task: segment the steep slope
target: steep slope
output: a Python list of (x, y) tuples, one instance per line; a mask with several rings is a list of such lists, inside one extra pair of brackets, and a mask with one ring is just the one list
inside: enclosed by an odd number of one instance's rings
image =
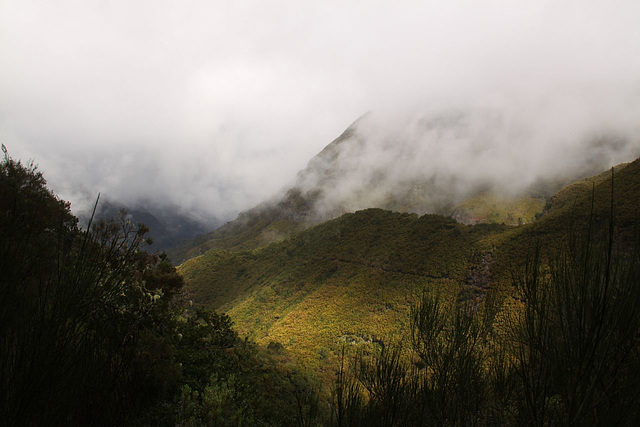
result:
[(443, 216), (394, 213), (378, 209), (370, 209), (345, 215), (302, 232), (291, 239), (252, 252), (210, 251), (181, 265), (179, 270), (186, 280), (190, 298), (197, 304), (203, 304), (229, 313), (239, 331), (264, 344), (274, 341), (281, 343), (313, 365), (320, 366), (329, 354), (336, 354), (341, 339), (371, 339), (403, 330), (413, 297), (426, 286), (439, 286), (451, 292), (459, 292), (458, 284), (464, 282), (470, 274), (472, 264), (483, 252), (491, 249), (486, 243), (489, 237), (503, 232), (507, 227), (496, 225), (465, 226)]
[[(564, 208), (572, 203), (574, 203), (590, 194), (594, 185), (598, 185), (611, 180), (611, 171), (605, 171), (600, 174), (582, 179), (571, 183), (565, 186), (548, 200), (541, 213), (541, 217)], [(630, 164), (628, 163), (623, 163), (615, 166), (614, 170), (616, 174)]]
[[(373, 207), (400, 212), (423, 214), (430, 213), (451, 216), (465, 224), (498, 223), (513, 225), (530, 223), (542, 210), (550, 197), (564, 185), (607, 167), (608, 157), (602, 156), (593, 158), (589, 144), (576, 157), (574, 166), (545, 166), (544, 172), (529, 169), (528, 161), (520, 160), (521, 166), (507, 158), (503, 163), (494, 159), (509, 152), (519, 153), (510, 141), (512, 130), (502, 117), (484, 112), (449, 112), (419, 115), (389, 130), (383, 118), (370, 114), (364, 115), (308, 162), (307, 167), (300, 171), (288, 190), (239, 215), (237, 219), (212, 232), (184, 242), (168, 251), (171, 259), (177, 264), (212, 249), (249, 250), (282, 240), (306, 228), (349, 212)], [(600, 141), (595, 147), (598, 154), (602, 154), (608, 143)]]
[[(607, 228), (610, 217), (612, 192), (611, 171), (603, 173), (568, 185), (551, 198), (542, 216), (529, 226), (513, 228), (505, 233), (499, 246), (497, 260), (493, 267), (496, 273), (495, 280), (507, 285), (511, 279), (511, 273), (516, 268), (522, 267), (527, 257), (531, 255), (536, 246), (540, 247), (543, 256), (551, 254), (572, 234), (583, 232), (590, 219), (596, 228)], [(613, 184), (613, 204), (616, 232), (622, 242), (638, 239), (640, 235), (640, 158), (630, 163), (616, 166)]]
[[(210, 251), (181, 265), (179, 271), (185, 279), (190, 299), (197, 305), (205, 305), (229, 313), (240, 332), (263, 344), (277, 341), (320, 372), (329, 369), (344, 342), (366, 342), (393, 334), (397, 337), (406, 331), (409, 308), (423, 288), (438, 287), (453, 297), (465, 299), (480, 298), (491, 287), (509, 296), (512, 272), (522, 265), (537, 244), (550, 251), (564, 238), (571, 224), (580, 224), (591, 215), (591, 192), (577, 194), (574, 202), (550, 211), (532, 224), (516, 227), (493, 224), (463, 225), (450, 218), (437, 215), (418, 215), (370, 209), (342, 216), (299, 233), (286, 240), (255, 251)], [(615, 173), (615, 208), (618, 231), (629, 239), (638, 238), (634, 231), (639, 226), (638, 209), (640, 205), (640, 159)], [(594, 178), (596, 182), (593, 215), (596, 224), (606, 224), (610, 203), (610, 180)], [(507, 305), (514, 303), (507, 297)]]
[(288, 191), (281, 201), (276, 203), (269, 201), (239, 215), (236, 219), (209, 233), (200, 235), (192, 239), (186, 240), (168, 249), (167, 252), (171, 260), (176, 264), (204, 253), (211, 249), (236, 250), (249, 250), (265, 246), (289, 237), (299, 231), (307, 228), (315, 222), (309, 216), (309, 202), (301, 196), (299, 191), (294, 189)]
[(298, 173), (297, 184), (280, 196), (278, 195), (245, 212), (240, 213), (236, 219), (211, 232), (180, 243), (168, 251), (169, 257), (177, 264), (212, 249), (239, 250), (250, 250), (265, 246), (271, 243), (283, 240), (291, 235), (325, 219), (318, 216), (313, 206), (319, 195), (319, 190), (304, 191), (299, 184), (305, 180), (310, 171), (323, 170), (326, 175), (328, 168), (319, 166), (331, 164), (337, 156), (339, 151), (338, 146), (354, 136), (358, 121), (356, 121), (339, 136), (310, 161), (306, 169)]

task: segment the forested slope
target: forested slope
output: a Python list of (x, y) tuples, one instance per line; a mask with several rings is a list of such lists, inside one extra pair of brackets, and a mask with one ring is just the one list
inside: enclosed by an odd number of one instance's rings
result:
[[(183, 264), (178, 270), (185, 279), (189, 297), (196, 304), (223, 310), (230, 314), (240, 332), (265, 345), (272, 341), (280, 343), (313, 365), (325, 369), (327, 360), (337, 355), (343, 341), (365, 341), (406, 331), (409, 309), (423, 289), (437, 287), (462, 300), (481, 299), (487, 289), (496, 289), (507, 298), (504, 303), (510, 305), (512, 274), (524, 264), (538, 245), (548, 251), (559, 244), (573, 224), (581, 224), (592, 215), (596, 223), (606, 223), (611, 199), (610, 173), (585, 181), (595, 183), (593, 213), (591, 213), (591, 186), (576, 193), (574, 184), (561, 191), (552, 199), (556, 205), (534, 223), (520, 226), (481, 224), (469, 227), (444, 216), (395, 213), (378, 209), (370, 209), (342, 216), (299, 233), (284, 241), (254, 251), (234, 252), (212, 250)], [(615, 173), (614, 189), (616, 220), (621, 234), (630, 239), (638, 222), (637, 210), (640, 205), (640, 162), (636, 161)], [(559, 206), (557, 200), (563, 197), (573, 199)]]

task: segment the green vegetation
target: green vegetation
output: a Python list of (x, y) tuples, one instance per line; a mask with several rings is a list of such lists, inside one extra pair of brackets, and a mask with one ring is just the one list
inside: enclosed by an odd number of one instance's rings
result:
[(412, 308), (409, 344), (404, 346), (398, 341), (392, 341), (373, 349), (358, 349), (348, 362), (352, 362), (345, 369), (345, 354), (343, 353), (340, 370), (333, 387), (331, 402), (336, 425), (491, 425), (504, 423), (507, 419), (500, 417), (506, 390), (498, 377), (505, 372), (501, 348), (496, 343), (498, 336), (494, 327), (494, 319), (501, 306), (492, 298), (480, 306), (468, 302), (461, 304), (436, 292), (426, 291)]
[(46, 188), (46, 181), (33, 164), (25, 165), (8, 157), (3, 145), (4, 157), (0, 165), (0, 355), (0, 417), (3, 425), (185, 425), (288, 425), (311, 422), (317, 418), (318, 408), (315, 387), (284, 351), (274, 355), (238, 338), (227, 316), (190, 308), (182, 303), (182, 279), (164, 255), (151, 255), (141, 250), (145, 243), (146, 227), (129, 223), (123, 213), (120, 219), (90, 224), (87, 230), (79, 229), (67, 203), (60, 200)]
[(308, 209), (306, 200), (296, 191), (289, 191), (283, 200), (279, 204), (268, 202), (239, 215), (237, 219), (228, 223), (212, 232), (184, 242), (168, 250), (169, 257), (177, 264), (213, 249), (238, 251), (256, 249), (272, 243), (282, 241), (297, 232), (309, 227), (311, 223), (305, 216)]
[[(497, 246), (496, 261), (493, 266), (494, 281), (506, 285), (510, 283), (513, 270), (522, 267), (533, 247), (539, 245), (546, 249), (565, 244), (572, 231), (573, 224), (582, 224), (592, 221), (595, 225), (600, 227), (607, 223), (611, 206), (611, 171), (567, 186), (550, 199), (557, 201), (539, 219), (530, 225), (509, 230), (502, 236), (502, 240)], [(630, 243), (637, 239), (636, 230), (638, 226), (638, 206), (640, 206), (640, 158), (632, 163), (616, 167), (614, 193), (616, 224), (620, 240)], [(582, 189), (576, 192), (576, 188)]]
[[(464, 226), (449, 218), (433, 215), (400, 214), (376, 209), (368, 209), (333, 220), (297, 234), (294, 238), (251, 252), (233, 252), (211, 251), (180, 266), (179, 271), (187, 283), (187, 297), (197, 304), (225, 311), (233, 318), (238, 331), (264, 345), (274, 340), (280, 342), (305, 363), (327, 378), (331, 376), (342, 343), (346, 340), (370, 340), (390, 334), (401, 334), (406, 329), (408, 312), (415, 298), (426, 287), (439, 287), (456, 296), (459, 283), (465, 282), (473, 261), (480, 252), (491, 250), (486, 244), (487, 239), (504, 231), (507, 227), (496, 225)], [(322, 348), (326, 356), (320, 356)]]
[[(512, 280), (514, 271), (524, 266), (532, 249), (538, 244), (546, 250), (565, 243), (572, 222), (587, 222), (590, 214), (591, 191), (582, 193), (571, 205), (549, 210), (533, 223), (515, 227), (495, 224), (462, 225), (443, 216), (394, 213), (377, 209), (370, 209), (346, 215), (301, 232), (284, 241), (256, 250), (244, 252), (210, 251), (181, 265), (177, 270), (185, 278), (188, 297), (196, 304), (227, 312), (235, 322), (238, 332), (262, 345), (276, 340), (305, 364), (317, 372), (326, 384), (334, 375), (343, 343), (365, 344), (388, 336), (407, 337), (409, 310), (424, 289), (438, 290), (460, 301), (481, 300), (488, 290), (493, 290), (503, 298), (507, 313), (518, 308), (518, 299), (513, 290)], [(637, 223), (636, 207), (640, 205), (640, 162), (636, 161), (616, 173), (615, 201), (618, 229), (622, 240), (633, 240), (632, 225)], [(610, 187), (606, 180), (598, 179), (594, 192), (593, 222), (601, 225), (609, 213)], [(504, 312), (496, 321), (501, 329), (507, 325)], [(319, 356), (321, 349), (326, 349), (327, 358)]]
[[(637, 210), (640, 205), (640, 159), (609, 174), (580, 181), (558, 192), (534, 222), (517, 226), (506, 224), (463, 225), (443, 215), (418, 215), (367, 208), (295, 233), (285, 218), (229, 225), (215, 236), (227, 250), (210, 250), (175, 269), (166, 256), (144, 253), (147, 228), (121, 219), (91, 223), (87, 230), (79, 229), (68, 205), (50, 192), (37, 168), (12, 160), (5, 152), (0, 171), (0, 375), (0, 417), (5, 425), (341, 425), (637, 425), (640, 415), (640, 349), (640, 245)], [(272, 230), (280, 241), (263, 246)], [(303, 197), (295, 207), (288, 212), (304, 209)], [(490, 197), (477, 198), (481, 210)]]
[[(610, 178), (610, 172), (606, 171), (598, 175), (582, 179), (571, 183), (565, 186), (548, 200), (541, 215), (546, 215), (562, 209), (584, 199), (590, 195), (594, 185), (599, 185), (607, 182)], [(617, 174), (626, 167), (629, 163), (623, 163), (614, 167), (614, 172)]]
[[(232, 221), (212, 232), (181, 243), (168, 251), (170, 258), (178, 264), (214, 249), (238, 252), (258, 249), (287, 239), (304, 230), (318, 224), (319, 220), (313, 212), (315, 200), (319, 195), (311, 192), (304, 195), (296, 189), (289, 191), (280, 202), (263, 203), (255, 208), (240, 214), (236, 220)], [(442, 212), (464, 224), (496, 224), (519, 225), (531, 223), (543, 211), (547, 198), (540, 195), (529, 195), (516, 198), (496, 195), (490, 192), (481, 192), (454, 208), (448, 206), (430, 206), (427, 200), (415, 195), (416, 189), (411, 187), (403, 192), (404, 196), (390, 194), (387, 200), (380, 201), (381, 208), (403, 213), (433, 211)], [(361, 196), (366, 201), (366, 193)], [(362, 204), (354, 201), (355, 205)]]
[[(615, 204), (611, 196), (608, 221), (598, 225), (594, 209), (589, 212), (588, 221), (572, 223), (568, 240), (544, 254), (540, 246), (536, 247), (522, 269), (513, 274), (514, 295), (520, 300), (515, 310), (511, 309), (494, 292), (488, 293), (482, 304), (458, 303), (435, 292), (425, 292), (411, 312), (410, 347), (406, 352), (400, 343), (392, 341), (373, 350), (358, 349), (350, 360), (343, 355), (332, 393), (332, 420), (335, 425), (537, 425), (637, 425), (639, 420), (640, 384), (637, 380), (640, 368), (638, 341), (640, 334), (640, 240), (626, 241), (615, 224)], [(508, 321), (500, 326), (500, 317)]]
[(545, 206), (546, 200), (544, 197), (534, 197), (528, 196), (517, 198), (501, 197), (491, 192), (482, 192), (457, 206), (451, 216), (460, 222), (467, 224), (490, 223), (502, 223), (514, 226), (527, 224), (533, 222), (536, 218), (536, 214), (540, 214)]
[(556, 176), (538, 180), (517, 194), (509, 194), (489, 188), (481, 183), (474, 184), (476, 188), (467, 188), (468, 193), (461, 192), (452, 176), (448, 186), (426, 177), (396, 181), (390, 189), (385, 171), (377, 171), (370, 176), (365, 173), (358, 189), (350, 188), (348, 197), (333, 197), (349, 175), (340, 161), (344, 146), (365, 148), (358, 135), (356, 122), (308, 162), (307, 167), (298, 173), (295, 184), (287, 191), (274, 197), (247, 211), (240, 213), (236, 219), (211, 232), (183, 242), (167, 250), (170, 259), (177, 265), (211, 250), (250, 251), (291, 238), (301, 231), (346, 213), (367, 208), (376, 208), (404, 213), (434, 213), (450, 216), (464, 224), (488, 223), (493, 224), (519, 225), (531, 223), (543, 210), (548, 199), (564, 184), (573, 180), (565, 176)]

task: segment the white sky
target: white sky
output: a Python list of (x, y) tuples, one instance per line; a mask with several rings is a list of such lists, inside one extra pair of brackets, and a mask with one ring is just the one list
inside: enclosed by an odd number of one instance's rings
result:
[(36, 159), (53, 189), (79, 209), (98, 192), (126, 203), (145, 198), (162, 203), (176, 203), (199, 214), (231, 218), (240, 210), (253, 206), (293, 180), (296, 171), (359, 116), (369, 110), (382, 111), (393, 121), (394, 114), (442, 105), (502, 105), (536, 112), (529, 105), (554, 104), (558, 93), (593, 107), (594, 114), (626, 115), (629, 123), (639, 117), (640, 77), (640, 1), (516, 1), (344, 1), (48, 0), (0, 0), (0, 138), (14, 158)]

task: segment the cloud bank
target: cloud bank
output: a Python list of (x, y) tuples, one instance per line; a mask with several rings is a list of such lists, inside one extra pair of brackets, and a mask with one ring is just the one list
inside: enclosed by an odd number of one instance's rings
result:
[[(636, 1), (555, 1), (521, 2), (429, 1), (425, 2), (329, 1), (318, 3), (287, 1), (77, 1), (2, 0), (0, 8), (0, 138), (14, 157), (36, 159), (53, 189), (80, 211), (99, 192), (129, 205), (137, 201), (178, 206), (197, 217), (229, 219), (293, 182), (297, 170), (360, 115), (373, 109), (379, 118), (362, 131), (378, 150), (352, 158), (362, 163), (380, 165), (397, 175), (433, 167), (462, 174), (462, 182), (473, 181), (479, 174), (509, 181), (515, 169), (523, 182), (555, 168), (572, 168), (586, 161), (579, 153), (599, 135), (624, 141), (619, 150), (603, 150), (609, 164), (635, 152), (640, 94), (640, 4)], [(453, 116), (462, 111), (465, 136), (431, 134), (416, 126), (420, 117)], [(394, 137), (417, 142), (406, 154), (392, 155)]]
[(538, 195), (543, 187), (555, 188), (559, 184), (601, 172), (611, 166), (637, 158), (640, 154), (640, 124), (634, 114), (621, 114), (622, 111), (638, 111), (640, 104), (624, 97), (615, 101), (599, 97), (600, 102), (588, 102), (584, 94), (556, 95), (554, 104), (529, 102), (517, 108), (513, 104), (445, 109), (440, 102), (433, 109), (401, 116), (396, 113), (391, 117), (377, 112), (369, 113), (357, 121), (347, 132), (311, 161), (298, 177), (295, 187), (314, 201), (314, 213), (320, 220), (368, 207), (376, 207), (420, 213), (434, 213), (449, 214), (456, 205), (484, 190), (490, 190), (497, 195), (508, 196)]

